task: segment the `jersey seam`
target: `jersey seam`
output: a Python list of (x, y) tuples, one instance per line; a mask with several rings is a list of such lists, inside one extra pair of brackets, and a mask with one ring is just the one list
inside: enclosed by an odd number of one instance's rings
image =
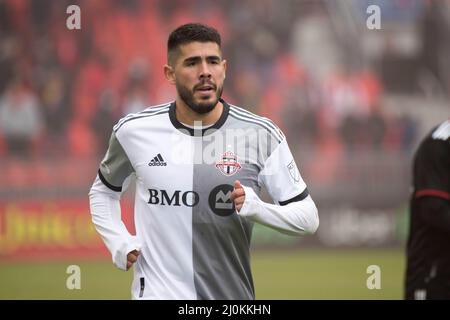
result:
[[(241, 121), (254, 124), (259, 126), (263, 128), (268, 132), (269, 132), (271, 136), (275, 138), (278, 142), (280, 145), (283, 140), (282, 140), (275, 135), (271, 130), (264, 126), (264, 124), (256, 122), (254, 122), (258, 120), (252, 121), (250, 120), (252, 119), (243, 119), (239, 118), (235, 115), (230, 112), (229, 115), (235, 119), (239, 121)], [(244, 117), (243, 115), (242, 117)]]
[(141, 115), (140, 116), (138, 115), (134, 117), (131, 117), (131, 118), (124, 121), (116, 128), (118, 129), (113, 129), (116, 134), (126, 123), (131, 121), (133, 120), (137, 120), (155, 116), (162, 115), (169, 112), (169, 108), (167, 106), (167, 109), (158, 110), (151, 114)]

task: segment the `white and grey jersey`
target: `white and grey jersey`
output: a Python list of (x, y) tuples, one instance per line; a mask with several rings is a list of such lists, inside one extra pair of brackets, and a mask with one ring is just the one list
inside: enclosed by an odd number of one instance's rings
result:
[(142, 112), (124, 117), (114, 127), (108, 150), (100, 166), (98, 177), (112, 191), (121, 192), (126, 178), (132, 174), (136, 175), (136, 189), (134, 214), (137, 237), (142, 244), (141, 253), (135, 266), (132, 293), (134, 299), (255, 299), (249, 252), (253, 223), (248, 218), (237, 215), (230, 197), (235, 180), (240, 180), (241, 184), (253, 189), (258, 196), (263, 185), (278, 206), (307, 198), (308, 193), (283, 134), (269, 119), (258, 116), (220, 100), (223, 104), (223, 112), (217, 123), (206, 129), (189, 128), (180, 123), (175, 116), (175, 102), (147, 109)]

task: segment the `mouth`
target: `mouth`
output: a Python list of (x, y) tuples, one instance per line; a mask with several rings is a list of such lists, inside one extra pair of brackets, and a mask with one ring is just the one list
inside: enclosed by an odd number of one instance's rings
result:
[(211, 85), (201, 85), (203, 86), (199, 86), (194, 90), (202, 93), (209, 94), (215, 92), (215, 86)]

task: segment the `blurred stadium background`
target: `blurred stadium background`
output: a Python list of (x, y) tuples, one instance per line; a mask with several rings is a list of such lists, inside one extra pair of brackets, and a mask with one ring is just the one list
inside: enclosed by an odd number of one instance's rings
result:
[[(185, 22), (198, 21), (215, 26), (223, 35), (224, 53), (229, 65), (224, 95), (227, 100), (273, 119), (285, 132), (303, 176), (319, 209), (321, 224), (316, 235), (304, 238), (287, 237), (263, 227), (256, 227), (253, 242), (253, 262), (257, 299), (402, 299), (404, 248), (408, 229), (408, 205), (412, 155), (421, 137), (435, 125), (450, 116), (450, 1), (388, 0), (309, 1), (291, 0), (236, 0), (218, 1), (196, 0), (95, 0), (91, 1), (41, 0), (0, 0), (0, 299), (126, 299), (130, 297), (131, 274), (115, 269), (105, 248), (90, 222), (87, 194), (107, 145), (112, 126), (122, 115), (173, 99), (174, 91), (163, 78), (167, 34), (175, 27)], [(68, 30), (66, 7), (76, 3), (81, 9), (81, 30)], [(66, 268), (73, 264), (81, 266), (81, 290), (68, 290)], [(368, 5), (377, 4), (381, 10), (381, 30), (369, 30), (366, 25)], [(368, 265), (381, 266), (381, 290), (369, 290), (366, 286)], [(127, 193), (123, 211), (128, 225), (132, 231), (132, 190)]]

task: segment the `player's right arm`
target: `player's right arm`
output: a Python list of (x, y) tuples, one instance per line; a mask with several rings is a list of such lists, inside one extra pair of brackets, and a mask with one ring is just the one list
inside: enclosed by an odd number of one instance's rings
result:
[(303, 235), (315, 233), (319, 225), (319, 219), (317, 207), (311, 197), (296, 165), (286, 140), (283, 134), (283, 138), (265, 161), (262, 169), (258, 176), (258, 180), (265, 186), (269, 194), (276, 204), (272, 204), (262, 201), (252, 188), (241, 184), (236, 180), (231, 198), (235, 205), (238, 214), (245, 217), (254, 222), (257, 222), (280, 232), (291, 235)]
[(134, 170), (125, 152), (117, 138), (114, 132), (111, 136), (108, 149), (104, 158), (101, 163), (97, 176), (89, 192), (90, 210), (92, 216), (92, 220), (98, 233), (99, 233), (112, 256), (113, 263), (119, 268), (127, 271), (136, 260), (139, 253), (140, 245), (137, 238), (129, 233), (124, 224), (121, 218), (120, 198), (122, 191), (127, 188), (130, 176)]

